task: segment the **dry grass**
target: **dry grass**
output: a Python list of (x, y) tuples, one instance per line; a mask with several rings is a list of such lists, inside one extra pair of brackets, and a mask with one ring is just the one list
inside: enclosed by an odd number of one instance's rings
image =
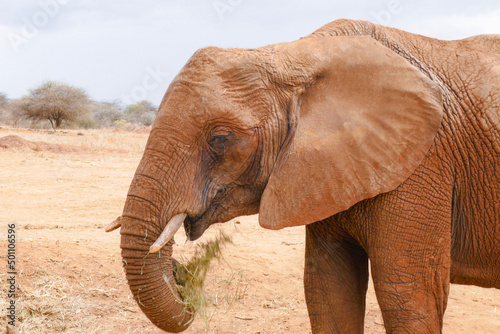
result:
[[(104, 308), (97, 303), (93, 303), (87, 296), (83, 295), (81, 287), (71, 285), (65, 278), (37, 269), (29, 278), (22, 274), (19, 276), (18, 297), (17, 301), (19, 309), (17, 314), (18, 328), (21, 333), (31, 333), (35, 334), (56, 333), (60, 332), (65, 333), (101, 333), (99, 326), (87, 324), (81, 318), (95, 318), (98, 311), (100, 317), (115, 312), (114, 308)], [(85, 292), (110, 296), (114, 292), (109, 289), (94, 288)], [(30, 281), (28, 285), (24, 282)]]
[(212, 240), (198, 245), (192, 258), (185, 263), (181, 263), (177, 265), (176, 284), (179, 292), (183, 300), (182, 302), (185, 307), (185, 311), (197, 314), (204, 320), (207, 331), (210, 318), (208, 311), (208, 300), (204, 290), (204, 285), (207, 274), (213, 260), (216, 259), (220, 261), (222, 257), (221, 246), (227, 243), (232, 243), (232, 239), (221, 231), (219, 236)]
[[(100, 265), (101, 261), (94, 256), (86, 256), (79, 261), (72, 256), (67, 259), (61, 260), (54, 257), (55, 253), (43, 254), (43, 259), (32, 259), (38, 262), (33, 266), (29, 258), (23, 265), (17, 276), (16, 311), (16, 327), (19, 333), (40, 334), (64, 333), (71, 334), (108, 334), (117, 332), (112, 324), (108, 324), (104, 319), (110, 319), (116, 323), (120, 323), (137, 316), (139, 311), (133, 308), (131, 295), (127, 296), (123, 289), (119, 290), (124, 284), (124, 277), (119, 277), (108, 272), (110, 263)], [(0, 296), (0, 308), (6, 309), (8, 301), (6, 292)], [(2, 273), (0, 285), (1, 291), (7, 291), (6, 278)], [(0, 317), (0, 334), (6, 328), (6, 317)], [(122, 329), (121, 333), (133, 333), (140, 329), (131, 325), (129, 330)], [(34, 248), (34, 253), (46, 250), (45, 246), (43, 249)], [(93, 269), (89, 271), (89, 263), (93, 264)], [(0, 257), (1, 262), (6, 257)]]
[(22, 332), (31, 333), (45, 333), (49, 328), (55, 331), (67, 331), (75, 325), (71, 319), (74, 314), (82, 308), (85, 304), (81, 298), (76, 298), (73, 294), (72, 288), (65, 279), (57, 276), (52, 276), (44, 272), (41, 276), (37, 277), (35, 284), (30, 287), (25, 286), (21, 283), (18, 288), (20, 309), (18, 314), (19, 328)]

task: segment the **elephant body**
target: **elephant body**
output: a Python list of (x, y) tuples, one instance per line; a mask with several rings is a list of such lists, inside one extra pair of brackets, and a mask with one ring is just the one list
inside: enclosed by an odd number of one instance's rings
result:
[(496, 35), (479, 36), (457, 41), (441, 41), (361, 21), (337, 20), (296, 42), (248, 50), (207, 48), (197, 51), (172, 83), (160, 107), (143, 158), (134, 177), (120, 221), (125, 269), (132, 293), (145, 313), (158, 327), (174, 332), (185, 330), (192, 315), (181, 308), (173, 288), (172, 242), (166, 228), (173, 221), (182, 221), (189, 239), (196, 240), (208, 226), (242, 215), (258, 213), (261, 226), (272, 229), (306, 224), (305, 291), (313, 333), (362, 333), (369, 266), (387, 332), (434, 333), (441, 331), (450, 282), (500, 288), (500, 61), (500, 37)]

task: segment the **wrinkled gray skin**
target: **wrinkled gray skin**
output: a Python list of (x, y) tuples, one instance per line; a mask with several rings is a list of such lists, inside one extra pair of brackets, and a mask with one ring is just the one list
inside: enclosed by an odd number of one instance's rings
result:
[(172, 241), (156, 254), (147, 253), (172, 216), (187, 213), (183, 225), (189, 238), (196, 241), (211, 224), (259, 212), (260, 225), (273, 229), (306, 224), (305, 291), (313, 333), (362, 333), (368, 275), (368, 260), (387, 332), (440, 333), (450, 282), (500, 288), (500, 115), (500, 37), (482, 36), (451, 42), (440, 41), (365, 22), (338, 20), (297, 42), (249, 50), (206, 48), (197, 52), (173, 81), (162, 102), (144, 154), (131, 185), (121, 219), (121, 245), (127, 279), (137, 303), (154, 324), (167, 331), (178, 332), (186, 328), (191, 315), (176, 301), (179, 297), (173, 284)]

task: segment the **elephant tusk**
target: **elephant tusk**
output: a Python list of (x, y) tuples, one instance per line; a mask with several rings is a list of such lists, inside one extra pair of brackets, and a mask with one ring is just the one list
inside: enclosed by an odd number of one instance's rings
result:
[(121, 216), (119, 216), (119, 217), (109, 224), (105, 229), (106, 232), (110, 232), (120, 227), (121, 225)]
[(179, 229), (184, 221), (187, 215), (186, 213), (182, 213), (172, 217), (161, 234), (158, 238), (150, 247), (150, 253), (155, 253), (160, 250), (163, 246), (171, 240), (174, 235)]

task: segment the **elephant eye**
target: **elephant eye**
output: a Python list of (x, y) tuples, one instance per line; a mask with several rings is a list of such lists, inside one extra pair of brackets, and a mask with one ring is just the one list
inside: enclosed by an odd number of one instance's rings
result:
[(226, 130), (219, 130), (212, 133), (211, 137), (208, 142), (211, 151), (215, 154), (220, 156), (224, 155), (227, 151), (233, 140), (234, 135), (230, 131)]

